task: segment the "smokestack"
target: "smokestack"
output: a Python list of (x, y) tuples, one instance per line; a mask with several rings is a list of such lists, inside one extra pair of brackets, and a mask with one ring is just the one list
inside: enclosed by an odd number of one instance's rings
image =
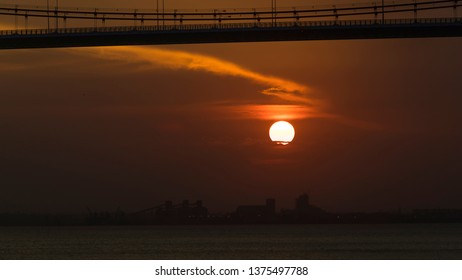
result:
[(266, 206), (269, 212), (271, 213), (275, 213), (275, 199), (267, 199), (266, 202)]

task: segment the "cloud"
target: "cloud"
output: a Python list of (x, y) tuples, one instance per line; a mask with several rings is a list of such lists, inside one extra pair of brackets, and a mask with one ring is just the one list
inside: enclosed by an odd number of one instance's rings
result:
[[(228, 112), (227, 116), (231, 118), (273, 120), (281, 119), (288, 120), (312, 118), (320, 118), (329, 119), (347, 125), (370, 130), (384, 129), (380, 125), (367, 121), (363, 121), (335, 114), (328, 113), (328, 104), (321, 100), (312, 98), (308, 96), (311, 91), (308, 86), (286, 79), (265, 74), (250, 70), (244, 67), (226, 60), (206, 55), (182, 51), (170, 50), (154, 47), (125, 46), (117, 47), (79, 48), (77, 52), (81, 54), (90, 55), (97, 58), (133, 64), (141, 65), (141, 69), (149, 69), (160, 67), (176, 70), (183, 70), (200, 71), (216, 75), (238, 77), (242, 78), (267, 87), (259, 92), (269, 96), (273, 96), (291, 103), (291, 105), (283, 104), (272, 105), (250, 104), (235, 104), (235, 102), (220, 104), (208, 104), (208, 109), (220, 112)], [(181, 107), (181, 112), (185, 113), (189, 109)], [(139, 108), (135, 111), (139, 112)]]
[(252, 104), (247, 105), (220, 105), (212, 106), (210, 110), (217, 111), (213, 113), (223, 112), (227, 112), (229, 118), (236, 119), (248, 119), (271, 120), (290, 120), (312, 118), (324, 118), (329, 117), (327, 114), (321, 113), (309, 106), (299, 105), (272, 105)]
[(127, 47), (114, 47), (92, 48), (78, 49), (83, 52), (100, 58), (131, 63), (143, 63), (149, 67), (156, 67), (160, 66), (172, 69), (184, 69), (194, 71), (201, 71), (217, 75), (238, 77), (243, 78), (264, 86), (269, 87), (261, 91), (262, 94), (274, 96), (286, 101), (304, 104), (312, 104), (314, 100), (310, 100), (307, 95), (309, 91), (308, 87), (304, 85), (285, 79), (264, 74), (250, 70), (231, 62), (218, 58), (206, 55), (174, 50), (167, 50), (159, 48), (126, 46)]

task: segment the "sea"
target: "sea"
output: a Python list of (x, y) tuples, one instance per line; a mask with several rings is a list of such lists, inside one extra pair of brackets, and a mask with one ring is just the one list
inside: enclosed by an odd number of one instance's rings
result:
[(216, 259), (299, 259), (303, 260), (316, 259), (340, 260), (368, 259), (462, 259), (462, 224), (343, 224), (311, 225), (238, 225), (194, 226), (104, 226), (82, 227), (0, 227), (0, 259), (80, 260), (111, 260), (115, 259), (126, 260)]

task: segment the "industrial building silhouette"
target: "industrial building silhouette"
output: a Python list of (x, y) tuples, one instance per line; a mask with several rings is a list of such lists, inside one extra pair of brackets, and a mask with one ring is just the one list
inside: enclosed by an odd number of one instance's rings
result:
[(237, 207), (236, 211), (232, 215), (233, 219), (237, 220), (241, 220), (243, 222), (265, 221), (269, 222), (275, 220), (276, 214), (276, 203), (275, 199), (267, 199), (266, 204), (262, 205), (242, 205)]

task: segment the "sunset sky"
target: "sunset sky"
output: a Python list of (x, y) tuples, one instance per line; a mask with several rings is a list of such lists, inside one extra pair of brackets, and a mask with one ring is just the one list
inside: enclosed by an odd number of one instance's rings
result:
[[(462, 128), (461, 38), (426, 39), (323, 41), (122, 47), (16, 50), (0, 50), (0, 211), (49, 212), (84, 212), (86, 205), (97, 210), (112, 210), (119, 206), (129, 212), (160, 204), (165, 200), (202, 199), (212, 212), (233, 210), (239, 204), (258, 204), (270, 197), (276, 198), (278, 208), (292, 208), (295, 197), (305, 192), (310, 193), (312, 203), (330, 211), (369, 211), (423, 208), (456, 208), (462, 206)], [(166, 8), (265, 7), (272, 1), (167, 1)], [(155, 1), (70, 1), (60, 0), (61, 6), (155, 8)], [(290, 121), (295, 128), (295, 140), (284, 146), (273, 144), (268, 135), (270, 124), (280, 120)], [(315, 5), (325, 1), (280, 1), (282, 6)], [(11, 27), (12, 19), (0, 17), (2, 28)], [(44, 6), (46, 0), (21, 2)]]

